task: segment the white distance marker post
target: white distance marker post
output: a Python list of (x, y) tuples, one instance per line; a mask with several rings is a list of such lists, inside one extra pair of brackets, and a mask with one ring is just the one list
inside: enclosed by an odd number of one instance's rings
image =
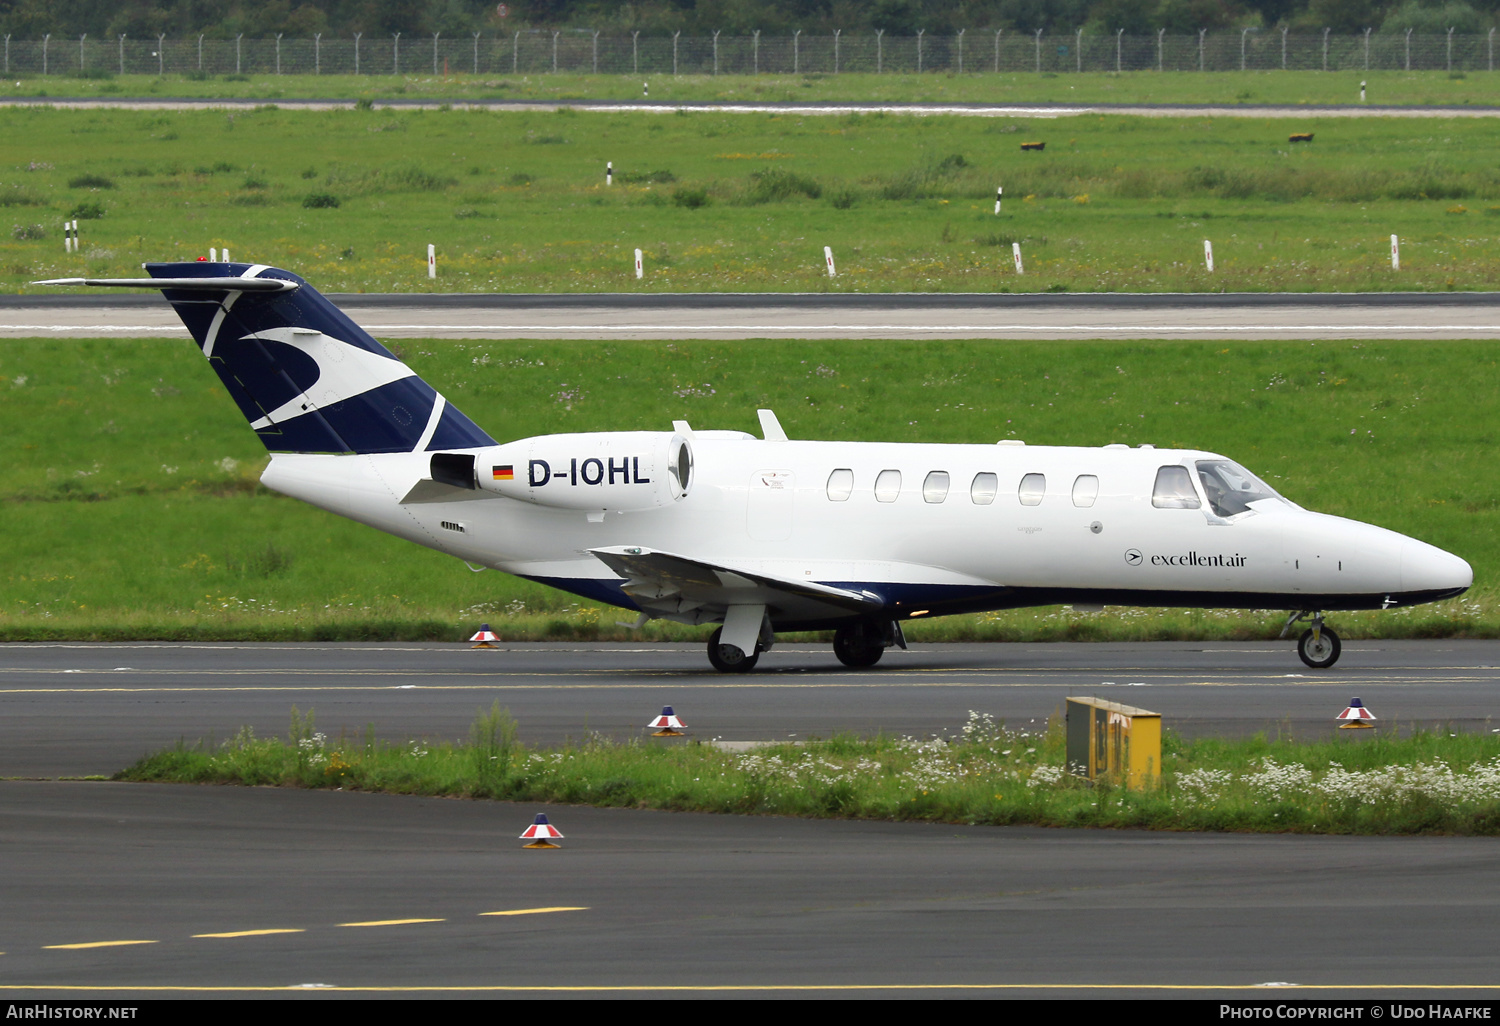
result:
[(643, 97), (649, 97), (649, 82), (645, 82), (643, 85)]
[(217, 247), (210, 247), (209, 262), (214, 263), (218, 262)]
[(72, 253), (71, 230), (71, 222), (65, 220), (64, 225), (64, 235), (65, 253)]
[(1214, 271), (1214, 262), (1212, 246), (1210, 240), (1204, 240), (1204, 257), (1206, 270), (1211, 273)]
[(634, 262), (635, 276), (638, 280), (643, 278), (643, 259), (641, 250), (638, 247), (634, 252)]
[(613, 171), (612, 161), (607, 163), (606, 170), (606, 185), (611, 187), (612, 183)]
[(1393, 234), (1390, 238), (1391, 266), (1393, 270), (1400, 270), (1399, 240), (1397, 235)]
[(1366, 101), (1366, 82), (1361, 80), (1360, 87), (1360, 100), (1362, 103)]
[(436, 279), (436, 266), (435, 245), (429, 244), (427, 248), (427, 276), (431, 279)]
[(222, 262), (226, 263), (230, 263), (230, 258), (229, 253), (227, 247), (221, 252)]
[(1021, 250), (1019, 243), (1013, 243), (1012, 247), (1015, 270), (1018, 275), (1024, 274)]
[(994, 211), (995, 215), (999, 215), (1001, 213), (1003, 189), (1003, 186), (997, 186), (997, 190)]
[(836, 272), (834, 260), (831, 247), (825, 245), (824, 250), (828, 276), (832, 278), (836, 276)]

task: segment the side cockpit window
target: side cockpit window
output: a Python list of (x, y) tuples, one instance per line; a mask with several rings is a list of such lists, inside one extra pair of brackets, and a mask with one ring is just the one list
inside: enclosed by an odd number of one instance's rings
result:
[(1201, 509), (1201, 503), (1193, 486), (1190, 474), (1187, 468), (1179, 465), (1161, 467), (1157, 474), (1152, 497), (1152, 505), (1158, 508), (1181, 509)]
[(1227, 518), (1249, 510), (1249, 503), (1268, 498), (1279, 498), (1278, 493), (1245, 469), (1230, 461), (1197, 461), (1198, 474), (1211, 508), (1216, 515)]

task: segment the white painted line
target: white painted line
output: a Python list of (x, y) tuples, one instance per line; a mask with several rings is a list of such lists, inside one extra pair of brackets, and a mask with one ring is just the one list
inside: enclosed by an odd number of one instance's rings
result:
[[(1069, 108), (1014, 106), (989, 106), (985, 107), (933, 105), (912, 106), (908, 105), (848, 104), (781, 106), (770, 104), (717, 104), (710, 106), (659, 104), (591, 104), (574, 108), (580, 112), (639, 113), (673, 114), (681, 110), (691, 113), (772, 113), (785, 116), (816, 115), (839, 115), (861, 113), (936, 115), (1005, 116), (1054, 118), (1092, 113), (1094, 108), (1086, 107)], [(567, 106), (566, 101), (559, 101), (558, 106)]]
[(72, 332), (88, 332), (92, 334), (119, 334), (123, 333), (156, 334), (167, 332), (187, 334), (186, 326), (179, 325), (166, 325), (141, 327), (105, 325), (66, 325), (0, 324), (0, 331), (11, 332), (51, 333)]

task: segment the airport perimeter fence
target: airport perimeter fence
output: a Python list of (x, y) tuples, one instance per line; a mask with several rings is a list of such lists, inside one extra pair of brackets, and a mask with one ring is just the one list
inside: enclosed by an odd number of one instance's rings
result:
[(113, 74), (362, 74), (366, 75), (479, 74), (618, 74), (649, 75), (911, 73), (970, 74), (1028, 72), (1311, 70), (1350, 72), (1380, 70), (1494, 71), (1495, 29), (1486, 34), (1295, 34), (1278, 30), (1140, 36), (1024, 33), (978, 29), (947, 35), (892, 36), (874, 32), (781, 36), (607, 36), (587, 30), (531, 30), (498, 35), (480, 33), (467, 37), (417, 36), (278, 38), (103, 39), (46, 37), (37, 41), (4, 37), (4, 75), (103, 76)]

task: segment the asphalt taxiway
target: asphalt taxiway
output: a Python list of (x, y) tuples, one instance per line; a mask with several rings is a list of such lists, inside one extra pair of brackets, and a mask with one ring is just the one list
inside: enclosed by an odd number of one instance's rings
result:
[[(736, 339), (777, 338), (1111, 340), (1127, 339), (1274, 340), (1365, 338), (1439, 339), (1500, 337), (1500, 293), (1242, 294), (730, 294), (656, 294), (486, 295), (442, 294), (329, 295), (332, 300), (376, 338), (505, 339)], [(0, 297), (0, 337), (188, 337), (180, 319), (158, 295), (100, 295), (69, 292)]]
[(698, 739), (791, 740), (842, 733), (956, 734), (972, 709), (1023, 728), (1059, 712), (1069, 694), (1098, 697), (1159, 711), (1169, 726), (1187, 736), (1314, 735), (1332, 730), (1332, 718), (1356, 695), (1390, 725), (1500, 731), (1500, 643), (1477, 641), (1349, 641), (1337, 666), (1320, 672), (1303, 666), (1287, 643), (1215, 643), (935, 645), (891, 652), (871, 671), (842, 668), (828, 646), (782, 643), (749, 675), (721, 675), (710, 670), (701, 644), (506, 644), (496, 651), (442, 644), (49, 644), (0, 646), (0, 777), (49, 777), (111, 774), (144, 754), (182, 741), (223, 740), (247, 725), (261, 737), (285, 734), (294, 704), (330, 737), (362, 734), (370, 723), (382, 739), (463, 740), (477, 712), (497, 702), (516, 716), (526, 742), (550, 746), (594, 732), (622, 741), (637, 736), (663, 705), (674, 705)]
[[(1333, 670), (1307, 671), (1288, 644), (1012, 645), (917, 646), (866, 672), (841, 669), (822, 646), (780, 645), (746, 678), (713, 675), (697, 645), (506, 645), (492, 652), (451, 645), (0, 645), (0, 859), (0, 993), (9, 998), (269, 994), (720, 996), (905, 995), (1486, 998), (1500, 988), (1492, 957), (1500, 848), (1492, 839), (1250, 836), (815, 821), (458, 801), (382, 795), (40, 779), (109, 772), (150, 748), (254, 727), (259, 734), (281, 734), (296, 703), (328, 734), (372, 724), (387, 739), (463, 737), (475, 711), (497, 701), (517, 715), (525, 740), (542, 743), (591, 730), (632, 737), (662, 704), (674, 704), (696, 736), (764, 740), (848, 730), (952, 733), (975, 708), (1022, 728), (1080, 692), (1156, 709), (1183, 732), (1330, 731), (1336, 711), (1356, 693), (1388, 724), (1485, 731), (1499, 698), (1500, 642), (1350, 642)], [(516, 837), (536, 811), (548, 811), (565, 835), (561, 851), (523, 851)]]

